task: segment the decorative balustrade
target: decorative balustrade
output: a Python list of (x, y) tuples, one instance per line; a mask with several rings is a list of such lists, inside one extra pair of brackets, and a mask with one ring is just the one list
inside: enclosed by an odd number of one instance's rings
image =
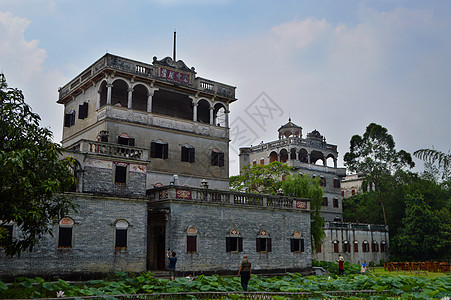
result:
[(357, 223), (337, 222), (326, 222), (325, 224), (325, 228), (336, 229), (349, 229), (353, 230), (370, 231), (388, 231), (388, 229), (385, 225), (375, 224), (361, 224)]
[(148, 150), (140, 148), (123, 145), (108, 143), (93, 141), (85, 140), (81, 140), (71, 147), (68, 150), (81, 153), (87, 153), (103, 155), (140, 160), (148, 160)]
[[(69, 95), (69, 94), (87, 84), (92, 80), (96, 80), (99, 76), (103, 72), (107, 69), (114, 71), (119, 71), (123, 73), (127, 73), (133, 76), (139, 76), (159, 80), (168, 81), (158, 74), (158, 68), (153, 65), (139, 62), (125, 58), (109, 54), (106, 54), (74, 79), (63, 87), (59, 89), (59, 99), (61, 100)], [(231, 86), (198, 77), (194, 81), (184, 84), (191, 87), (193, 86), (200, 91), (232, 99), (235, 99), (235, 88)]]
[(227, 191), (222, 191), (198, 188), (175, 186), (166, 186), (147, 190), (147, 195), (151, 202), (157, 201), (176, 200), (183, 200), (197, 202), (206, 202), (220, 204), (225, 204), (237, 206), (248, 206), (268, 208), (289, 209), (307, 211), (310, 209), (310, 200), (306, 199), (273, 195), (256, 194)]

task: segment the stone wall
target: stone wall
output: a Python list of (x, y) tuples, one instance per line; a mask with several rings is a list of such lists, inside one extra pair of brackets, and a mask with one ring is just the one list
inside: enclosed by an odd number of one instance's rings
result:
[[(298, 270), (311, 267), (310, 215), (308, 211), (298, 211), (278, 209), (264, 209), (219, 205), (197, 204), (179, 202), (170, 202), (170, 213), (167, 225), (166, 245), (178, 254), (177, 270), (185, 272), (208, 271), (230, 271), (237, 272), (243, 254), (248, 254), (254, 270), (258, 271), (271, 270)], [(243, 240), (243, 252), (226, 252), (226, 238), (232, 229), (237, 230)], [(271, 239), (272, 252), (256, 252), (256, 240), (261, 230), (265, 230)], [(197, 253), (186, 253), (186, 241), (187, 231), (190, 226), (197, 231)], [(294, 231), (298, 231), (304, 239), (305, 247), (304, 252), (291, 252), (290, 241)]]
[[(147, 205), (144, 200), (109, 197), (102, 197), (79, 194), (69, 195), (78, 206), (79, 213), (67, 216), (74, 220), (72, 246), (71, 248), (58, 248), (58, 224), (52, 224), (54, 236), (47, 235), (42, 238), (39, 245), (30, 253), (23, 253), (19, 258), (15, 257), (11, 258), (5, 256), (4, 252), (0, 249), (0, 277), (27, 276), (68, 276), (75, 277), (79, 275), (86, 276), (119, 271), (132, 272), (141, 272), (146, 270), (147, 236)], [(127, 231), (127, 249), (115, 250), (115, 223), (119, 220), (126, 220), (129, 224)], [(13, 236), (18, 236), (17, 227), (13, 228)]]

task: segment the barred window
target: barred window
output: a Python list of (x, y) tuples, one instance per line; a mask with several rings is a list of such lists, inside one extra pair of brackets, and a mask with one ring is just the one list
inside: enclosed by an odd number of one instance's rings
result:
[(296, 230), (293, 234), (293, 235), (290, 240), (290, 248), (291, 252), (304, 252), (304, 239), (301, 234), (297, 231)]
[(226, 252), (242, 252), (243, 250), (243, 240), (239, 233), (236, 229), (232, 229), (226, 238)]
[(118, 220), (115, 225), (115, 248), (116, 250), (125, 249), (127, 248), (127, 244), (128, 230), (129, 224), (127, 221), (123, 220)]
[(271, 239), (269, 236), (269, 235), (266, 230), (261, 230), (256, 240), (256, 251), (259, 252), (271, 252), (272, 250)]

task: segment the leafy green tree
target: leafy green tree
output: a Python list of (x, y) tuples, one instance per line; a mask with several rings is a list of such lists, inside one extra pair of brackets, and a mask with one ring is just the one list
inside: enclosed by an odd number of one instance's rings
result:
[[(424, 200), (423, 195), (418, 191), (413, 194), (407, 196), (406, 203), (406, 213), (404, 218), (402, 219), (402, 223), (397, 235), (392, 239), (392, 243), (395, 244), (402, 258), (410, 260), (418, 260), (433, 259), (442, 256), (444, 252), (450, 254), (451, 243), (449, 237), (449, 232), (443, 232), (443, 225), (448, 226), (447, 228), (449, 231), (449, 212), (444, 211), (442, 212), (448, 219), (448, 224), (443, 224), (439, 216)], [(448, 235), (447, 241), (442, 239)]]
[(281, 187), (281, 178), (292, 173), (292, 168), (287, 165), (277, 161), (271, 163), (266, 165), (247, 165), (242, 171), (242, 175), (231, 176), (229, 181), (231, 190), (252, 193), (276, 194)]
[(365, 179), (363, 183), (364, 187), (369, 185), (373, 187), (378, 197), (384, 218), (384, 224), (387, 224), (387, 215), (385, 207), (385, 197), (390, 191), (388, 188), (391, 175), (398, 170), (406, 168), (411, 168), (415, 166), (410, 154), (403, 150), (396, 151), (393, 137), (389, 134), (387, 129), (375, 123), (371, 123), (367, 127), (363, 136), (355, 135), (351, 138), (350, 145), (350, 151), (345, 154), (344, 161), (349, 170), (353, 172), (361, 172), (365, 174)]
[(318, 177), (314, 179), (310, 176), (303, 176), (298, 174), (294, 174), (293, 169), (286, 164), (276, 161), (266, 165), (258, 165), (248, 166), (243, 170), (242, 175), (234, 176), (230, 177), (230, 188), (235, 191), (254, 193), (271, 194), (278, 194), (282, 190), (284, 195), (310, 199), (311, 211), (311, 231), (312, 241), (315, 247), (319, 247), (325, 235), (323, 228), (324, 224), (324, 220), (321, 215), (320, 210), (323, 197), (323, 190), (320, 185)]
[(286, 177), (284, 181), (282, 181), (281, 187), (283, 190), (285, 195), (303, 198), (307, 198), (311, 200), (310, 204), (311, 214), (311, 232), (312, 242), (315, 248), (319, 248), (325, 236), (324, 229), (324, 220), (321, 214), (321, 207), (323, 196), (323, 190), (320, 185), (319, 178), (313, 178), (310, 176), (304, 176), (300, 174), (294, 174)]
[(61, 193), (67, 190), (75, 181), (70, 169), (74, 163), (71, 159), (60, 159), (62, 147), (52, 142), (52, 134), (50, 130), (39, 126), (40, 118), (25, 102), (22, 92), (15, 88), (8, 88), (5, 76), (0, 73), (0, 198), (0, 224), (12, 223), (19, 229), (15, 239), (5, 238), (5, 231), (0, 232), (3, 241), (8, 240), (5, 249), (8, 255), (19, 254), (23, 251), (31, 251), (38, 242), (40, 237), (51, 232), (51, 222), (59, 219), (75, 209), (75, 205)]

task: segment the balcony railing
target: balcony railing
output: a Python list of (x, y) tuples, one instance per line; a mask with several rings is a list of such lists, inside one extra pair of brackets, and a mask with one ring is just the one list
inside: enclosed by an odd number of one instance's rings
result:
[(236, 206), (245, 206), (265, 208), (273, 208), (306, 211), (310, 211), (310, 200), (301, 198), (289, 197), (284, 196), (246, 193), (227, 191), (210, 190), (210, 189), (175, 186), (166, 186), (147, 190), (147, 196), (151, 202), (173, 200), (199, 202), (207, 202), (219, 204), (226, 204)]
[(388, 227), (384, 225), (376, 224), (363, 224), (357, 223), (337, 222), (326, 222), (325, 224), (325, 228), (336, 229), (348, 229), (352, 230), (371, 231), (388, 231)]
[(133, 159), (138, 160), (148, 160), (148, 150), (136, 147), (128, 146), (124, 145), (101, 142), (86, 140), (80, 140), (75, 144), (67, 150), (80, 153), (87, 153), (101, 155)]

